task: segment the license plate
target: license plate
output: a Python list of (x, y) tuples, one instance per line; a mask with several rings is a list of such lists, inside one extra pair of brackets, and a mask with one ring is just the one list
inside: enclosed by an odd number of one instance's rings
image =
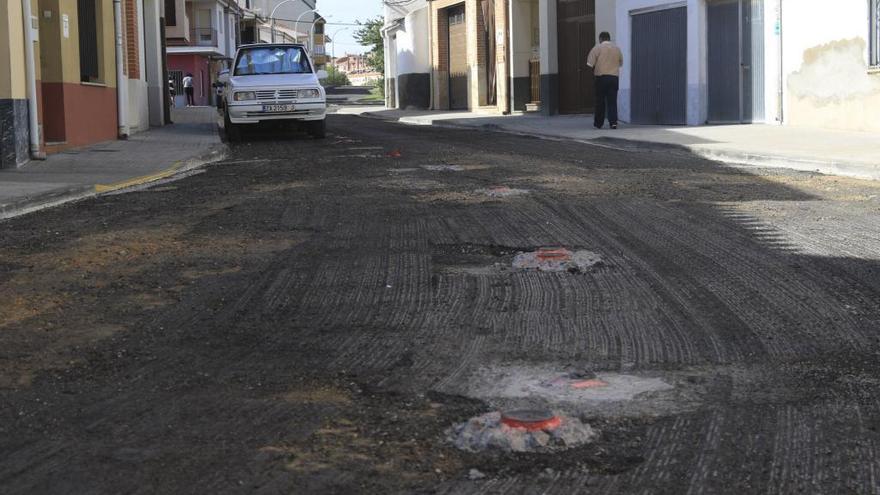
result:
[(294, 111), (294, 105), (290, 104), (274, 104), (270, 105), (262, 105), (262, 111), (271, 113), (284, 112), (289, 112)]

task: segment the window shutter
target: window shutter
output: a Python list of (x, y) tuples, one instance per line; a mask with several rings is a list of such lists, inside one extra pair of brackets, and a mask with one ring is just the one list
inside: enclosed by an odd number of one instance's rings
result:
[(98, 51), (97, 28), (97, 0), (78, 0), (78, 14), (79, 42), (81, 80), (85, 82), (91, 82), (100, 80)]
[(176, 26), (176, 0), (165, 0), (165, 12), (166, 26), (172, 27)]

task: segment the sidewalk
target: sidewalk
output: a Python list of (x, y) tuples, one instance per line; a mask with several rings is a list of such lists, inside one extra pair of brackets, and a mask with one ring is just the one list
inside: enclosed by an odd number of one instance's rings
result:
[(713, 160), (738, 164), (766, 167), (779, 167), (876, 180), (880, 180), (880, 134), (848, 132), (769, 125), (734, 125), (687, 127), (642, 126), (622, 124), (619, 130), (598, 130), (593, 128), (591, 115), (565, 116), (514, 115), (504, 116), (494, 113), (382, 110), (350, 108), (342, 112), (415, 125), (435, 125), (475, 128), (551, 138), (572, 139), (598, 145), (623, 149), (650, 146), (673, 146)]
[(124, 141), (113, 141), (52, 155), (46, 161), (32, 161), (20, 168), (0, 170), (0, 219), (9, 218), (45, 208), (166, 178), (222, 157), (222, 144), (218, 133), (216, 109), (209, 106), (174, 110), (172, 117), (175, 124), (138, 133)]

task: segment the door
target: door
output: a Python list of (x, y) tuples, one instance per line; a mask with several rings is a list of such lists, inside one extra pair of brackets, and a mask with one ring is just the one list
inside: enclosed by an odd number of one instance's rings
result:
[(468, 109), (469, 105), (468, 90), (468, 70), (467, 35), (465, 17), (465, 6), (464, 4), (447, 9), (448, 19), (448, 36), (449, 78), (449, 109)]
[(708, 69), (709, 121), (715, 123), (748, 123), (764, 120), (764, 81), (763, 0), (716, 0), (708, 4)]
[(564, 114), (589, 113), (594, 110), (595, 102), (593, 71), (587, 65), (587, 57), (590, 51), (595, 45), (596, 36), (595, 27), (595, 0), (557, 0), (558, 65), (559, 69), (559, 111)]
[(682, 7), (632, 15), (632, 50), (631, 119), (634, 123), (660, 125), (686, 125), (687, 65), (687, 7)]

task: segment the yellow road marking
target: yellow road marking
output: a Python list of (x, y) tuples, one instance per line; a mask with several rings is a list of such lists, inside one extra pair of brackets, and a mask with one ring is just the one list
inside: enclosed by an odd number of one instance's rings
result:
[(98, 184), (94, 186), (97, 193), (103, 193), (127, 188), (163, 179), (171, 176), (178, 172), (183, 167), (182, 163), (179, 162), (167, 169), (156, 173), (122, 181), (111, 184)]

